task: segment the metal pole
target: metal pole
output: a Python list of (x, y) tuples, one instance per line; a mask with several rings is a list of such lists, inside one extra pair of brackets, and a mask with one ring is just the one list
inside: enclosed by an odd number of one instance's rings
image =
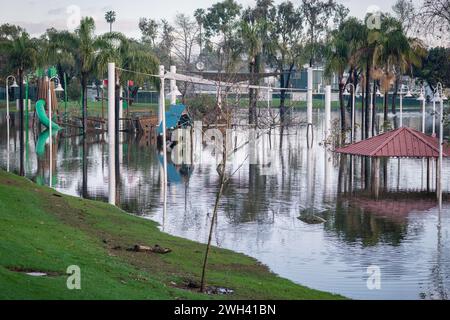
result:
[(355, 89), (356, 89), (354, 85), (352, 83), (352, 144), (355, 140)]
[(307, 91), (308, 89), (307, 96), (307, 121), (309, 126), (311, 125), (312, 127), (313, 113), (313, 70), (310, 66), (308, 69), (308, 74)]
[(65, 111), (64, 113), (66, 119), (67, 117), (67, 105), (68, 101), (67, 86), (67, 76), (65, 72), (64, 74), (64, 86), (65, 102)]
[(53, 153), (52, 146), (52, 109), (51, 84), (52, 78), (48, 78), (48, 99), (49, 129), (49, 149), (50, 153), (49, 160), (49, 183), (50, 189), (52, 186), (52, 151)]
[(425, 131), (425, 126), (426, 114), (425, 116), (426, 110), (426, 98), (424, 93), (424, 98), (422, 102), (422, 133), (425, 133), (426, 129)]
[(401, 91), (399, 95), (400, 97), (400, 128), (403, 127), (403, 104), (402, 93)]
[(109, 203), (115, 206), (116, 202), (116, 187), (115, 158), (115, 63), (109, 63), (108, 66), (108, 134), (109, 156)]
[[(163, 103), (162, 99), (164, 99), (164, 94), (161, 94), (161, 90), (165, 89), (163, 88), (165, 87), (161, 84), (160, 85), (160, 96), (159, 101), (158, 118), (158, 123), (160, 124), (162, 121), (162, 117), (163, 111), (162, 113), (163, 106), (162, 108)], [(162, 65), (161, 64), (159, 68), (160, 72), (160, 76), (162, 74), (164, 74), (164, 66)], [(163, 81), (161, 77), (160, 79), (160, 83), (161, 82)]]
[[(369, 118), (369, 130), (370, 128), (369, 132), (372, 132), (373, 130), (373, 125), (372, 121), (373, 115), (373, 95), (371, 91), (369, 90), (370, 97), (370, 101), (369, 112), (370, 113)], [(366, 135), (369, 136), (369, 134)]]
[(442, 91), (440, 98), (440, 126), (439, 147), (439, 165), (438, 169), (439, 175), (439, 182), (438, 186), (439, 190), (438, 192), (439, 202), (439, 206), (441, 209), (442, 205), (442, 172), (443, 152), (443, 114), (444, 110), (443, 105), (443, 93)]
[(10, 123), (9, 104), (9, 88), (8, 84), (9, 78), (7, 78), (6, 83), (6, 103), (7, 113), (6, 117), (7, 121), (7, 172), (11, 171), (10, 170), (10, 145), (9, 141), (10, 137)]
[(164, 170), (163, 179), (164, 186), (163, 189), (163, 230), (165, 227), (166, 206), (167, 204), (167, 156), (166, 133), (166, 128), (165, 105), (165, 95), (164, 91), (165, 87), (165, 77), (164, 66), (160, 66), (160, 97), (161, 105), (162, 130), (163, 136), (162, 140), (163, 154), (163, 172)]
[(432, 133), (433, 137), (435, 135), (436, 117), (436, 106), (435, 95), (433, 95), (433, 109), (432, 126)]

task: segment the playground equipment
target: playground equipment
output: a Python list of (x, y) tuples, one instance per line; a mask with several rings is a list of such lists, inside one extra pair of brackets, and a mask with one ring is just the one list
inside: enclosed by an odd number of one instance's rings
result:
[[(36, 112), (41, 123), (42, 124), (47, 128), (49, 128), (50, 124), (50, 121), (46, 113), (45, 107), (45, 103), (46, 104), (44, 100), (39, 100), (36, 104)], [(57, 131), (61, 129), (59, 125), (58, 125), (52, 121), (51, 122), (52, 130), (53, 130)]]
[[(191, 125), (192, 121), (187, 111), (186, 106), (182, 104), (176, 105), (171, 105), (169, 110), (165, 112), (166, 124), (166, 129), (173, 130), (179, 128), (185, 128)], [(162, 122), (161, 120), (157, 128), (157, 134), (162, 136), (163, 131), (162, 127)]]
[[(39, 134), (39, 135), (36, 146), (36, 154), (39, 156), (43, 156), (45, 153), (45, 147), (49, 139), (50, 133), (51, 132), (47, 129)], [(54, 136), (58, 133), (57, 132), (56, 130), (52, 132), (53, 137)]]

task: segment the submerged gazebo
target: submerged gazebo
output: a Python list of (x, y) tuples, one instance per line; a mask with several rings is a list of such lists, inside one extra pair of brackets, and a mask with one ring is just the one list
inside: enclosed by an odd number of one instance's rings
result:
[[(422, 158), (439, 160), (439, 142), (437, 138), (425, 134), (416, 130), (406, 127), (402, 127), (397, 129), (384, 133), (374, 137), (351, 144), (347, 146), (336, 149), (335, 152), (345, 154), (357, 156), (369, 157), (374, 159), (375, 182), (375, 190), (378, 194), (379, 178), (380, 158), (392, 157), (395, 158)], [(443, 144), (443, 157), (450, 157), (450, 146), (447, 144)]]

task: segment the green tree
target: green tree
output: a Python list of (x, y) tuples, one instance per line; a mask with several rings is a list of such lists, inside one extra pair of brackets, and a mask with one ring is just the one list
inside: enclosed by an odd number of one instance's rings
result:
[(308, 36), (308, 50), (310, 53), (309, 62), (312, 67), (315, 62), (319, 42), (324, 36), (328, 28), (330, 20), (333, 19), (337, 22), (344, 19), (347, 15), (349, 11), (347, 8), (342, 5), (337, 4), (334, 0), (302, 0), (302, 4), (301, 8), (303, 17), (306, 24), (306, 32)]
[(139, 28), (142, 34), (142, 42), (149, 44), (153, 47), (155, 46), (155, 42), (158, 35), (158, 30), (159, 26), (157, 22), (155, 20), (151, 19), (144, 18), (140, 18), (139, 23)]
[[(274, 8), (271, 0), (258, 0), (254, 8), (249, 7), (243, 11), (240, 27), (240, 33), (242, 44), (248, 58), (248, 68), (250, 75), (250, 85), (259, 85), (259, 75), (263, 63), (262, 59), (266, 50), (265, 50), (269, 41), (268, 33), (270, 21), (270, 15)], [(257, 123), (257, 118), (256, 114), (258, 91), (257, 89), (249, 88), (249, 123), (253, 124)]]
[(429, 84), (431, 88), (435, 88), (438, 82), (441, 82), (445, 88), (450, 88), (450, 48), (438, 47), (433, 48), (429, 49), (426, 56), (423, 57), (422, 62), (422, 68), (418, 69), (414, 69), (414, 75), (419, 78), (424, 80)]
[(381, 25), (381, 29), (370, 34), (369, 42), (374, 45), (373, 58), (373, 66), (380, 70), (382, 87), (385, 93), (384, 98), (384, 121), (386, 127), (388, 119), (388, 97), (389, 91), (395, 81), (395, 77), (400, 77), (405, 71), (413, 65), (421, 66), (420, 56), (422, 49), (421, 42), (416, 39), (408, 38), (403, 31), (402, 24), (395, 18), (388, 16), (384, 16)]
[(87, 85), (90, 77), (97, 75), (102, 70), (106, 70), (108, 61), (107, 57), (112, 56), (115, 51), (117, 42), (123, 40), (124, 36), (118, 33), (111, 33), (101, 36), (95, 36), (95, 23), (92, 17), (86, 17), (81, 20), (80, 25), (74, 32), (63, 31), (55, 33), (48, 47), (48, 52), (58, 52), (63, 55), (72, 55), (75, 63), (75, 69), (78, 70), (78, 75), (80, 79), (83, 96), (82, 106), (83, 126), (84, 132), (86, 132), (87, 124)]
[[(303, 30), (303, 19), (301, 9), (294, 7), (293, 2), (287, 1), (278, 5), (275, 9), (271, 11), (271, 24), (269, 30), (269, 36), (270, 42), (267, 47), (267, 51), (269, 62), (280, 74), (280, 88), (289, 88), (291, 79), (295, 66), (301, 66)], [(280, 122), (285, 123), (286, 103), (286, 90), (281, 90), (280, 95)]]
[[(347, 84), (350, 79), (344, 79), (344, 74), (347, 70), (351, 79), (357, 66), (358, 67), (357, 63), (361, 46), (361, 40), (364, 39), (364, 26), (357, 18), (350, 18), (341, 23), (338, 29), (333, 31), (328, 44), (327, 57), (325, 68), (325, 73), (329, 76), (334, 73), (338, 78), (341, 125), (342, 134), (346, 131), (346, 116), (343, 93)], [(356, 82), (352, 78), (352, 82), (356, 87)]]
[(225, 1), (215, 3), (209, 8), (208, 8), (203, 20), (203, 27), (205, 31), (205, 35), (208, 39), (209, 49), (217, 54), (219, 62), (217, 67), (221, 70), (223, 69), (227, 72), (232, 72), (236, 62), (241, 52), (241, 48), (236, 31), (239, 24), (239, 20), (241, 11), (241, 6), (233, 0), (223, 0)]
[(107, 13), (106, 11), (105, 18), (106, 22), (110, 25), (110, 33), (112, 33), (112, 26), (116, 21), (116, 12), (114, 11), (108, 11)]

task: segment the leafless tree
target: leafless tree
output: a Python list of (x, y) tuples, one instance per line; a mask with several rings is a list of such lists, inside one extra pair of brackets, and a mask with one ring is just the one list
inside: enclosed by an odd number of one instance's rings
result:
[[(181, 67), (186, 72), (191, 71), (196, 48), (198, 44), (198, 37), (200, 30), (199, 24), (190, 16), (181, 13), (176, 15), (174, 22), (174, 28), (173, 33), (174, 39), (173, 48), (173, 52)], [(180, 90), (184, 101), (189, 87), (189, 82), (184, 82)]]

